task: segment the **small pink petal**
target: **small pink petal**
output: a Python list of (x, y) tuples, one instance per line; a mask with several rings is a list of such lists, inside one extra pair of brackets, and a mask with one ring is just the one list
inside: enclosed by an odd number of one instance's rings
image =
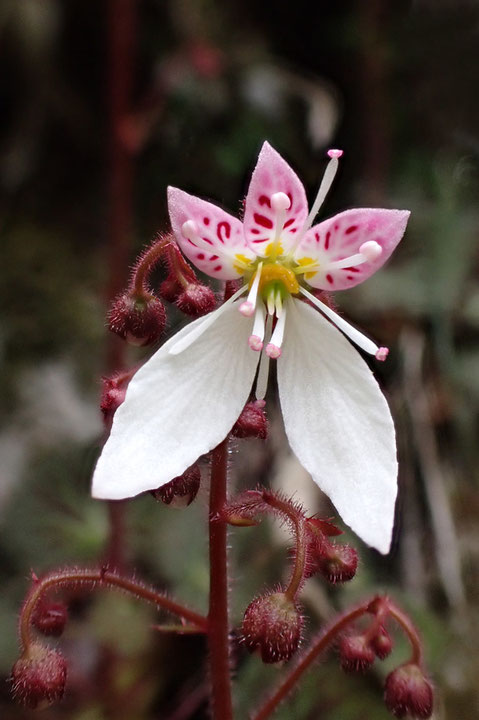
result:
[[(302, 239), (295, 252), (295, 258), (299, 261), (303, 258), (309, 258), (318, 263), (318, 270), (315, 275), (306, 277), (307, 282), (313, 287), (332, 291), (350, 288), (366, 280), (387, 261), (404, 234), (409, 216), (409, 211), (382, 209), (350, 209), (310, 228)], [(366, 248), (366, 254), (374, 248), (369, 259), (364, 263), (338, 268), (330, 267), (331, 263), (356, 255)], [(376, 258), (371, 256), (376, 253)]]
[(240, 254), (251, 260), (254, 256), (245, 243), (241, 221), (212, 204), (171, 186), (168, 190), (168, 205), (173, 232), (181, 249), (191, 262), (203, 272), (218, 279), (229, 280), (236, 279), (242, 275), (235, 267), (237, 263), (236, 255)]
[(253, 172), (245, 202), (244, 227), (246, 241), (251, 249), (258, 255), (264, 255), (267, 247), (275, 237), (276, 221), (278, 213), (284, 213), (284, 225), (281, 234), (281, 245), (286, 252), (296, 244), (296, 236), (303, 226), (308, 213), (307, 201), (303, 185), (296, 174), (285, 161), (266, 141), (262, 148), (255, 168)]

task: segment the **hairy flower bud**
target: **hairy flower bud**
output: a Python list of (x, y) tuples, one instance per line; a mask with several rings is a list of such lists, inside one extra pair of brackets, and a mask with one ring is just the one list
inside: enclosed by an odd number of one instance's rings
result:
[(397, 668), (386, 677), (384, 699), (389, 711), (399, 718), (403, 718), (408, 714), (415, 718), (425, 719), (431, 716), (433, 708), (433, 691), (430, 683), (419, 666), (414, 663), (407, 663)]
[(127, 388), (130, 380), (135, 370), (119, 373), (112, 376), (102, 378), (103, 385), (100, 403), (100, 408), (103, 414), (105, 421), (111, 420), (118, 407), (122, 404), (125, 398)]
[(155, 499), (173, 507), (179, 508), (189, 506), (195, 498), (199, 490), (201, 479), (201, 473), (198, 465), (194, 464), (182, 474), (159, 488), (151, 492)]
[(359, 634), (357, 635), (348, 635), (343, 637), (339, 643), (339, 647), (341, 666), (346, 672), (363, 672), (372, 665), (375, 659), (375, 654), (368, 641), (365, 635)]
[(216, 308), (217, 301), (214, 292), (208, 286), (197, 283), (189, 283), (178, 296), (176, 302), (178, 308), (186, 314), (194, 318), (200, 317), (212, 311)]
[(257, 438), (265, 440), (268, 433), (268, 421), (264, 409), (265, 401), (254, 401), (246, 404), (238, 419), (233, 427), (231, 432), (234, 437), (241, 438)]
[(58, 652), (50, 649), (38, 643), (33, 643), (13, 666), (11, 678), (14, 696), (26, 706), (33, 709), (47, 706), (61, 699), (64, 693), (67, 671), (67, 665), (64, 657)]
[(37, 605), (33, 614), (32, 623), (43, 635), (59, 637), (63, 632), (68, 618), (68, 611), (66, 606), (60, 602), (48, 602), (40, 601)]
[(391, 637), (384, 626), (380, 626), (375, 634), (370, 638), (370, 645), (379, 659), (384, 659), (391, 653), (393, 646), (393, 642)]
[(181, 284), (174, 276), (170, 275), (161, 283), (158, 292), (161, 297), (168, 302), (173, 303), (177, 301), (178, 297), (183, 291), (183, 287)]
[(321, 573), (330, 583), (346, 582), (352, 579), (355, 575), (358, 563), (358, 555), (356, 550), (351, 546), (347, 544), (330, 544), (326, 549), (324, 553), (318, 560), (317, 572)]
[(264, 663), (272, 663), (289, 660), (299, 646), (303, 621), (298, 605), (287, 597), (283, 592), (275, 592), (255, 599), (246, 609), (243, 621), (242, 630), (244, 644), (250, 652), (259, 651)]
[(164, 329), (166, 321), (166, 313), (162, 302), (152, 294), (144, 291), (141, 294), (131, 291), (119, 296), (113, 303), (108, 314), (108, 325), (110, 330), (134, 345), (143, 346), (153, 343), (159, 339)]

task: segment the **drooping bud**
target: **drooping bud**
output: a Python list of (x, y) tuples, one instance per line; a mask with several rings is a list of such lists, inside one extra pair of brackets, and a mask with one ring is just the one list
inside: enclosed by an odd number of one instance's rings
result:
[(181, 284), (174, 276), (170, 275), (161, 283), (158, 291), (160, 296), (161, 297), (168, 302), (172, 303), (176, 302), (179, 296), (183, 292), (183, 287)]
[(258, 400), (246, 404), (232, 429), (231, 433), (234, 437), (241, 438), (258, 438), (264, 440), (267, 438), (268, 430), (268, 421), (264, 409), (265, 404), (264, 400)]
[(181, 508), (189, 506), (196, 497), (200, 486), (201, 478), (201, 473), (198, 465), (194, 464), (182, 474), (159, 488), (151, 492), (155, 499), (175, 508)]
[(66, 659), (58, 652), (50, 649), (38, 643), (33, 643), (13, 666), (11, 678), (14, 697), (26, 706), (33, 709), (47, 706), (61, 699), (64, 693), (67, 671)]
[(291, 600), (282, 592), (275, 592), (255, 599), (246, 609), (243, 621), (242, 630), (244, 644), (250, 652), (259, 651), (263, 662), (272, 663), (289, 660), (297, 649), (300, 643), (303, 619), (297, 604)]
[(162, 302), (152, 294), (145, 291), (139, 292), (131, 291), (119, 296), (114, 302), (108, 314), (108, 325), (110, 330), (133, 345), (142, 346), (148, 345), (156, 341), (160, 338), (166, 324), (166, 313)]
[(60, 602), (52, 602), (40, 601), (37, 605), (33, 614), (32, 623), (43, 635), (59, 637), (63, 633), (68, 617), (68, 611), (66, 606)]
[(383, 660), (391, 653), (393, 646), (393, 642), (391, 637), (385, 627), (381, 625), (376, 632), (370, 639), (370, 645), (379, 659)]
[(433, 692), (431, 684), (426, 678), (421, 668), (416, 663), (407, 663), (397, 668), (386, 677), (384, 699), (389, 711), (397, 717), (402, 718), (409, 714), (415, 718), (426, 719), (431, 716), (433, 708)]
[(215, 294), (208, 286), (197, 283), (189, 283), (177, 297), (176, 302), (177, 307), (183, 312), (191, 317), (196, 318), (200, 317), (212, 311), (216, 308), (217, 302)]
[(106, 421), (110, 420), (118, 408), (123, 402), (125, 398), (126, 392), (129, 382), (135, 371), (132, 370), (127, 372), (118, 373), (112, 376), (102, 378), (103, 385), (100, 403), (100, 408)]
[(365, 635), (360, 634), (356, 635), (347, 635), (342, 638), (339, 644), (339, 650), (340, 654), (341, 666), (346, 672), (363, 672), (371, 666), (375, 659), (375, 654), (368, 641)]
[(358, 563), (358, 555), (356, 550), (351, 546), (347, 544), (329, 544), (324, 553), (318, 560), (318, 564), (317, 571), (321, 574), (331, 583), (346, 582), (351, 580), (355, 575)]

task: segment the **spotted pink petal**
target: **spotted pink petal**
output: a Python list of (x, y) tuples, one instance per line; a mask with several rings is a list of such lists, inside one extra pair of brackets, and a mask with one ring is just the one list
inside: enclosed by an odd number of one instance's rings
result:
[(271, 243), (275, 236), (277, 214), (272, 206), (271, 197), (276, 193), (283, 193), (290, 199), (290, 207), (285, 211), (283, 228), (281, 228), (281, 243), (284, 250), (289, 251), (296, 243), (296, 237), (302, 228), (308, 213), (307, 201), (303, 185), (295, 173), (286, 162), (266, 141), (262, 147), (257, 164), (253, 172), (245, 202), (244, 229), (246, 241), (255, 254), (265, 256), (267, 246)]
[[(235, 280), (243, 274), (238, 264), (242, 261), (235, 256), (239, 255), (251, 260), (254, 256), (245, 243), (242, 222), (213, 204), (173, 187), (168, 187), (168, 206), (172, 228), (181, 249), (196, 267), (211, 277), (224, 280)], [(195, 232), (185, 232), (184, 225), (194, 223)]]
[[(352, 209), (341, 213), (311, 228), (302, 239), (295, 252), (295, 259), (302, 264), (308, 264), (306, 259), (310, 259), (318, 264), (318, 271), (304, 275), (307, 281), (312, 287), (334, 291), (350, 288), (366, 280), (386, 262), (403, 236), (410, 215), (409, 211), (384, 209)], [(334, 263), (358, 254), (363, 243), (378, 243), (383, 250), (378, 256), (363, 263), (353, 262), (345, 267), (334, 267)]]

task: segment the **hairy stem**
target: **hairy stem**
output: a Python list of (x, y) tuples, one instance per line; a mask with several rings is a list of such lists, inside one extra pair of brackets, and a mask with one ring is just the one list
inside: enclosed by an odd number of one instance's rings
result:
[(210, 594), (208, 621), (208, 634), (212, 688), (211, 706), (213, 720), (232, 720), (232, 713), (228, 603), (227, 544), (227, 524), (219, 517), (227, 498), (226, 488), (228, 453), (228, 439), (226, 439), (212, 452), (211, 481), (209, 516)]
[(160, 237), (149, 247), (139, 259), (133, 273), (132, 284), (134, 290), (138, 295), (142, 295), (148, 288), (148, 275), (152, 269), (163, 256), (167, 247), (171, 242), (171, 236), (165, 236), (164, 238)]
[(32, 621), (34, 610), (43, 594), (52, 589), (70, 585), (76, 586), (91, 585), (107, 588), (115, 588), (162, 608), (188, 621), (200, 631), (205, 632), (207, 627), (207, 621), (205, 617), (184, 607), (168, 597), (132, 578), (123, 576), (108, 570), (92, 570), (77, 568), (75, 569), (55, 572), (51, 572), (35, 582), (26, 599), (21, 612), (19, 626), (20, 638), (23, 650), (27, 650), (33, 641), (32, 632)]

